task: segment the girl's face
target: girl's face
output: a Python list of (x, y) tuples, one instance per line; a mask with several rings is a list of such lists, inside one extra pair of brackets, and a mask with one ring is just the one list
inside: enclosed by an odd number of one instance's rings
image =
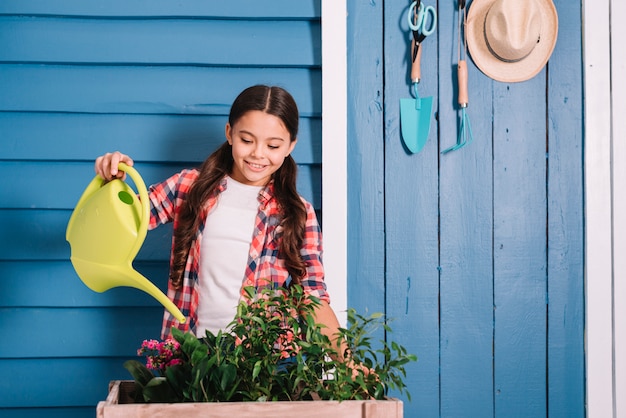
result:
[(232, 171), (230, 175), (233, 179), (243, 184), (259, 186), (265, 185), (271, 180), (271, 175), (281, 167), (285, 159), (295, 147), (296, 141), (291, 141), (289, 133), (280, 118), (261, 111), (254, 110), (247, 112), (232, 125), (227, 123), (225, 130), (227, 140), (232, 147), (232, 151), (234, 162)]

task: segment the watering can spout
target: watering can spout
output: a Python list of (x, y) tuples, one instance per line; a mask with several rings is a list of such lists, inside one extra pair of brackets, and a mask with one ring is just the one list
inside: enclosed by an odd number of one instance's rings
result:
[(133, 287), (148, 293), (163, 305), (182, 324), (187, 320), (177, 307), (151, 282), (132, 267), (132, 262), (143, 244), (147, 231), (149, 219), (149, 204), (146, 186), (136, 170), (120, 162), (119, 169), (126, 172), (134, 182), (138, 190), (139, 198), (129, 185), (120, 179), (115, 179), (107, 183), (97, 175), (84, 191), (71, 216), (66, 231), (66, 238), (71, 248), (71, 261), (80, 279), (91, 289), (97, 292), (103, 292), (114, 287), (124, 286)]

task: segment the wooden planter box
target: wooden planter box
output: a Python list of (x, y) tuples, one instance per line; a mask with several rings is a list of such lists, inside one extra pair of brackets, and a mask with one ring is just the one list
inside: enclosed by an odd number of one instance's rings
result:
[(399, 399), (352, 401), (331, 401), (253, 402), (207, 403), (143, 404), (134, 404), (129, 394), (134, 388), (134, 381), (115, 381), (110, 384), (108, 398), (97, 405), (97, 418), (160, 418), (173, 417), (196, 418), (269, 418), (283, 417), (312, 418), (329, 418), (333, 417), (350, 418), (403, 418), (403, 403)]

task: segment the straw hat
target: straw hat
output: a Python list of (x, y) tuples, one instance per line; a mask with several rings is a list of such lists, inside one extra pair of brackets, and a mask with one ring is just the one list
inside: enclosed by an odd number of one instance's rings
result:
[(535, 76), (546, 64), (555, 46), (558, 29), (558, 19), (556, 9), (551, 0), (473, 0), (469, 8), (466, 30), (467, 42), (472, 59), (482, 72), (495, 80), (506, 82), (518, 82), (527, 80)]

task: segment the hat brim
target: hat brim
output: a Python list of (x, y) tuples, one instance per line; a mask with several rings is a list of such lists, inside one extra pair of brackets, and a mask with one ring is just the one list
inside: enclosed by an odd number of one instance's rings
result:
[(531, 53), (522, 60), (515, 62), (506, 62), (501, 60), (490, 51), (485, 38), (485, 21), (487, 13), (495, 0), (474, 0), (470, 5), (467, 21), (466, 32), (467, 42), (471, 58), (477, 67), (486, 75), (495, 80), (505, 82), (519, 82), (527, 80), (538, 74), (546, 64), (556, 44), (558, 29), (558, 18), (555, 6), (551, 0), (540, 0), (538, 4), (542, 21), (540, 40)]

